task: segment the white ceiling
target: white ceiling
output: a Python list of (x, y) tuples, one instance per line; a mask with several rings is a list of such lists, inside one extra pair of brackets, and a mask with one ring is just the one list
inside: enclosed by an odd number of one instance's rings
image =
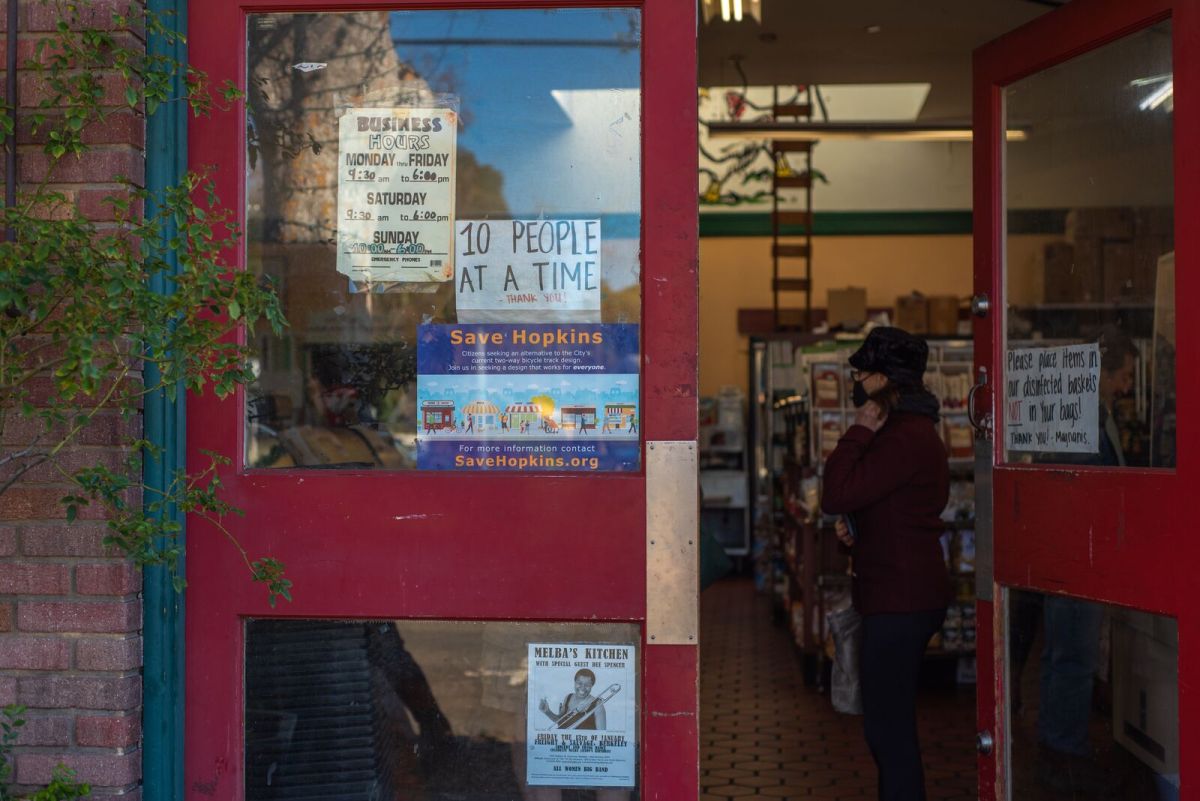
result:
[[(734, 86), (742, 84), (733, 60), (739, 56), (750, 85), (920, 82), (933, 84), (920, 118), (924, 120), (969, 120), (971, 107), (970, 92), (971, 54), (976, 47), (1051, 10), (1058, 0), (762, 0), (763, 20), (761, 25), (747, 17), (742, 23), (722, 22), (718, 16), (709, 23), (699, 22), (699, 85), (704, 86)], [(879, 26), (878, 33), (868, 33), (870, 26)]]

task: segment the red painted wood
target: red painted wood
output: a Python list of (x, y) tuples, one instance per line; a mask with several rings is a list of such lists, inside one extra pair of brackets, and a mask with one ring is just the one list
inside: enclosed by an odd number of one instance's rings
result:
[[(996, 414), (994, 490), (995, 583), (1079, 596), (1171, 615), (1179, 621), (1179, 641), (1181, 765), (1196, 765), (1200, 747), (1200, 695), (1193, 689), (1200, 678), (1200, 614), (1193, 599), (1192, 565), (1200, 555), (1200, 545), (1184, 515), (1193, 501), (1200, 433), (1194, 418), (1179, 416), (1177, 435), (1178, 466), (1174, 471), (1124, 470), (1000, 465), (1003, 420)], [(1200, 230), (1191, 222), (1200, 208), (1200, 163), (1188, 155), (1189, 144), (1200, 138), (1200, 5), (1182, 0), (1077, 0), (977, 50), (974, 63), (974, 131), (975, 291), (989, 293), (995, 312), (975, 326), (977, 366), (987, 367), (993, 386), (1001, 386), (1004, 344), (1001, 171), (1001, 87), (1169, 17), (1173, 27), (1175, 182), (1176, 298), (1193, 298), (1200, 289), (1200, 278), (1189, 268), (1200, 252)], [(995, 730), (998, 756), (1003, 754), (1003, 677), (998, 669), (1005, 646), (1003, 638), (988, 625), (991, 605), (978, 605), (979, 726)], [(1195, 350), (1200, 321), (1195, 314), (1177, 317), (1177, 395), (1180, 408), (1190, 408), (1200, 391)], [(1003, 779), (1004, 765), (981, 759), (981, 799), (992, 800), (997, 774)], [(1200, 783), (1184, 777), (1183, 799), (1200, 799)], [(978, 408), (994, 409), (997, 397), (989, 392)], [(983, 679), (987, 669), (997, 669), (989, 682)]]
[[(228, 499), (247, 514), (224, 521), (254, 557), (269, 554), (282, 559), (295, 585), (295, 600), (271, 610), (261, 587), (252, 585), (237, 552), (216, 529), (200, 520), (189, 520), (185, 785), (190, 798), (242, 798), (242, 620), (251, 616), (644, 621), (645, 615), (645, 475), (550, 475), (401, 473), (285, 470), (248, 472), (234, 467), (222, 472)], [(697, 260), (695, 186), (695, 12), (691, 0), (657, 0), (643, 9), (643, 438), (694, 440), (696, 435)], [(653, 646), (645, 651), (643, 739), (658, 738), (642, 752), (642, 788), (648, 798), (696, 798), (696, 648)], [(244, 84), (246, 11), (324, 10), (409, 7), (554, 7), (618, 5), (604, 2), (353, 2), (261, 2), (243, 5), (236, 0), (191, 3), (189, 22), (191, 61), (217, 84), (227, 79)], [(188, 157), (193, 167), (218, 163), (218, 194), (233, 208), (243, 210), (244, 110), (240, 107), (192, 122)], [(188, 457), (192, 468), (204, 465), (203, 448), (227, 455), (238, 466), (242, 450), (241, 394), (221, 401), (209, 395), (189, 398)], [(566, 548), (574, 561), (592, 566), (582, 574), (560, 570)], [(241, 253), (230, 258), (243, 267)]]
[(646, 786), (642, 797), (650, 801), (670, 801), (699, 798), (698, 685), (699, 649), (692, 646), (651, 646), (645, 650), (642, 751), (646, 766)]

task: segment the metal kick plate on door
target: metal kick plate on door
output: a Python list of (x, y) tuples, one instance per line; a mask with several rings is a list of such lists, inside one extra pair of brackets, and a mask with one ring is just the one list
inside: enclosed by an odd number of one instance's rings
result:
[(647, 443), (646, 460), (646, 633), (648, 645), (695, 645), (698, 641), (698, 569), (698, 497), (697, 450), (695, 441), (653, 441)]

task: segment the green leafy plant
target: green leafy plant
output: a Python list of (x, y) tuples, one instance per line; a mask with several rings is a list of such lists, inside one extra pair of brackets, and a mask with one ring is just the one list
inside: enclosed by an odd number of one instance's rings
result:
[(11, 801), (15, 798), (11, 789), (11, 783), (14, 772), (13, 757), (13, 750), (19, 735), (20, 728), (24, 726), (26, 722), (23, 717), (24, 707), (9, 704), (2, 709), (3, 718), (0, 722), (0, 801)]
[[(26, 722), (23, 716), (26, 710), (22, 705), (9, 705), (0, 710), (4, 718), (0, 722), (0, 801), (16, 801), (17, 797), (12, 787), (13, 769), (13, 753), (21, 729)], [(91, 791), (88, 784), (75, 781), (75, 772), (64, 765), (60, 764), (53, 769), (50, 784), (25, 797), (26, 801), (71, 801), (88, 797)]]
[[(0, 499), (35, 471), (53, 470), (70, 488), (62, 499), (69, 522), (96, 505), (108, 522), (106, 542), (139, 564), (177, 565), (179, 526), (164, 513), (173, 508), (210, 520), (239, 550), (252, 579), (265, 584), (270, 602), (291, 596), (281, 563), (268, 557), (253, 559), (221, 523), (228, 515), (241, 513), (220, 499), (222, 458), (210, 453), (208, 465), (195, 473), (177, 472), (167, 487), (149, 488), (141, 480), (141, 461), (161, 455), (129, 425), (149, 394), (210, 391), (224, 397), (252, 379), (251, 351), (234, 336), (236, 326), (266, 323), (277, 333), (286, 325), (274, 291), (252, 274), (231, 269), (224, 258), (241, 236), (234, 216), (219, 203), (210, 174), (190, 171), (179, 184), (153, 195), (128, 177), (115, 177), (100, 203), (85, 208), (80, 194), (60, 188), (94, 153), (94, 134), (131, 116), (136, 124), (163, 104), (186, 103), (197, 116), (223, 109), (241, 95), (233, 85), (211, 88), (205, 75), (164, 55), (147, 52), (141, 37), (151, 35), (171, 44), (181, 38), (159, 18), (133, 3), (103, 28), (88, 25), (98, 11), (84, 0), (58, 0), (56, 33), (38, 40), (36, 54), (24, 68), (36, 77), (40, 101), (34, 110), (3, 107), (0, 138), (7, 149), (28, 138), (40, 144), (45, 169), (39, 183), (22, 185), (17, 204), (4, 209), (0, 222), (9, 234), (0, 245), (0, 443)], [(132, 430), (122, 444), (130, 457), (119, 464), (79, 449), (89, 431)], [(177, 77), (184, 77), (182, 95), (172, 96)], [(155, 285), (169, 285), (171, 293), (156, 292)]]

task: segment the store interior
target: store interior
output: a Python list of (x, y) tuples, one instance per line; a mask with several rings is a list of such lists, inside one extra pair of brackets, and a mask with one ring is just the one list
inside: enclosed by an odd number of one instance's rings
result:
[[(728, 573), (702, 591), (702, 797), (874, 798), (874, 773), (854, 701), (855, 679), (845, 669), (851, 559), (820, 507), (823, 462), (855, 417), (847, 359), (873, 325), (895, 325), (927, 338), (930, 353), (925, 385), (941, 400), (940, 428), (952, 475), (942, 545), (955, 597), (927, 652), (918, 707), (930, 798), (976, 798), (975, 567), (976, 433), (967, 411), (973, 376), (971, 75), (973, 49), (1064, 4), (1066, 0), (979, 0), (975, 2), (701, 2), (699, 50), (700, 378), (701, 527), (728, 559)], [(1174, 466), (1173, 221), (1169, 27), (1156, 27), (1008, 87), (1005, 97), (1010, 129), (1005, 155), (1004, 300), (1008, 348), (1094, 343), (1121, 336), (1136, 350), (1131, 386), (1112, 401), (1122, 466)], [(1085, 674), (1087, 755), (1060, 761), (1044, 747), (1037, 723), (1047, 683), (1038, 666), (1049, 651), (1051, 602), (1030, 591), (1014, 595), (1008, 603), (1012, 798), (1173, 798), (1178, 791), (1177, 720), (1169, 715), (1150, 741), (1132, 742), (1119, 723), (1134, 697), (1153, 706), (1175, 682), (1167, 673), (1131, 680), (1132, 663), (1176, 647), (1173, 621), (1089, 603), (1079, 619), (1095, 622), (1099, 654)], [(1007, 460), (1081, 463), (1072, 453), (1032, 454), (1010, 447)], [(703, 567), (718, 576), (726, 565), (716, 558)]]

